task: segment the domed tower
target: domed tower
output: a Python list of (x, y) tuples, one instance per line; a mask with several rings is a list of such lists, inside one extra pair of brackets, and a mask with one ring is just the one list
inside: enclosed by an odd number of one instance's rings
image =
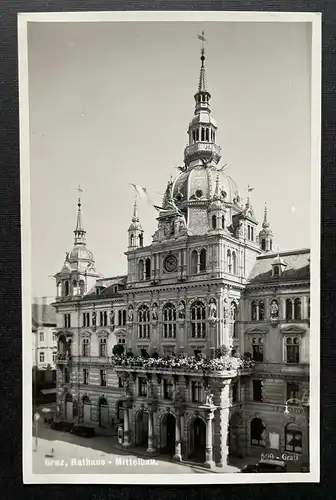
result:
[(220, 148), (216, 143), (217, 124), (211, 114), (210, 101), (211, 95), (207, 89), (207, 84), (205, 68), (204, 31), (199, 37), (202, 41), (200, 77), (199, 78), (198, 90), (194, 96), (195, 102), (195, 107), (194, 116), (189, 125), (188, 131), (189, 143), (185, 149), (184, 154), (184, 159), (186, 167), (192, 167), (198, 164), (201, 165), (205, 162), (214, 165), (218, 163), (221, 157), (220, 152)]
[(261, 250), (265, 252), (271, 252), (273, 249), (273, 233), (270, 227), (270, 223), (268, 221), (267, 210), (267, 206), (265, 202), (264, 217), (264, 219), (262, 225), (262, 229), (259, 233), (259, 242)]
[(86, 231), (84, 230), (81, 207), (81, 200), (80, 196), (81, 190), (79, 187), (78, 207), (76, 227), (74, 231), (74, 246), (71, 252), (67, 252), (63, 266), (61, 271), (54, 276), (57, 284), (57, 299), (68, 299), (77, 296), (83, 296), (95, 285), (96, 279), (103, 277), (96, 269), (93, 254), (86, 246)]
[(137, 204), (135, 200), (133, 212), (132, 221), (128, 229), (128, 249), (131, 250), (138, 248), (143, 246), (143, 236), (144, 232), (142, 227), (139, 221), (139, 219), (137, 211)]
[(224, 198), (220, 191), (219, 184), (219, 175), (217, 175), (216, 182), (216, 187), (215, 192), (213, 196), (213, 201), (210, 203), (208, 212), (209, 216), (209, 231), (225, 230), (226, 226), (226, 214), (227, 210), (226, 210), (224, 202)]

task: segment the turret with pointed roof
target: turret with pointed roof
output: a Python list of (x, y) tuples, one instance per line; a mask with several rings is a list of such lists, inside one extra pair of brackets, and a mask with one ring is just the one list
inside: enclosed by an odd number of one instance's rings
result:
[(270, 224), (268, 220), (268, 215), (267, 206), (265, 202), (264, 217), (264, 219), (262, 225), (262, 229), (259, 233), (259, 241), (261, 249), (265, 252), (271, 252), (273, 248), (273, 233), (270, 227)]
[(135, 199), (132, 220), (130, 225), (128, 229), (128, 246), (129, 250), (135, 249), (143, 246), (143, 236), (144, 232), (139, 219), (137, 208), (137, 203)]

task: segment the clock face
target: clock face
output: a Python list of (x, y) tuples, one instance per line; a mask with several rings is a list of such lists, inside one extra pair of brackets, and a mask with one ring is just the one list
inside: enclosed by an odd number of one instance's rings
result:
[(177, 266), (177, 258), (173, 255), (169, 255), (165, 260), (164, 265), (167, 272), (172, 272), (176, 270)]

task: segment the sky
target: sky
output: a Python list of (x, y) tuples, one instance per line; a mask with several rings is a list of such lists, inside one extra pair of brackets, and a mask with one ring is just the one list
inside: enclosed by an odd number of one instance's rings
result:
[[(222, 148), (221, 165), (228, 164), (227, 173), (237, 181), (241, 197), (245, 197), (248, 184), (254, 187), (251, 202), (258, 219), (262, 223), (265, 201), (275, 238), (275, 247), (283, 250), (310, 247), (310, 84), (311, 52), (310, 25), (304, 23), (266, 22), (205, 22), (139, 22), (45, 23), (28, 23), (28, 65), (30, 137), (32, 288), (33, 297), (56, 297), (56, 286), (52, 276), (62, 268), (66, 252), (72, 249), (76, 219), (78, 184), (82, 189), (82, 207), (88, 247), (93, 251), (98, 269), (106, 278), (126, 273), (127, 229), (132, 217), (134, 190), (128, 183), (140, 184), (150, 190), (154, 202), (159, 204), (170, 175), (177, 175), (177, 166), (182, 164), (188, 125), (193, 115), (200, 65), (200, 45), (197, 34), (204, 30), (206, 38), (206, 71), (213, 115), (218, 125), (217, 142)], [(155, 209), (139, 200), (139, 217), (145, 232), (145, 244), (149, 244), (157, 225)]]

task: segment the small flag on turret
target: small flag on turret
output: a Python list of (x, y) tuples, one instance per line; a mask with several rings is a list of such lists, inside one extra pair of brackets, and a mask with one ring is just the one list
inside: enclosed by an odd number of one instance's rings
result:
[(254, 188), (249, 186), (248, 187), (248, 192), (250, 192), (254, 190)]
[(138, 196), (143, 200), (151, 204), (151, 201), (149, 195), (148, 197), (147, 189), (144, 187), (143, 186), (131, 183), (130, 185), (134, 188)]

